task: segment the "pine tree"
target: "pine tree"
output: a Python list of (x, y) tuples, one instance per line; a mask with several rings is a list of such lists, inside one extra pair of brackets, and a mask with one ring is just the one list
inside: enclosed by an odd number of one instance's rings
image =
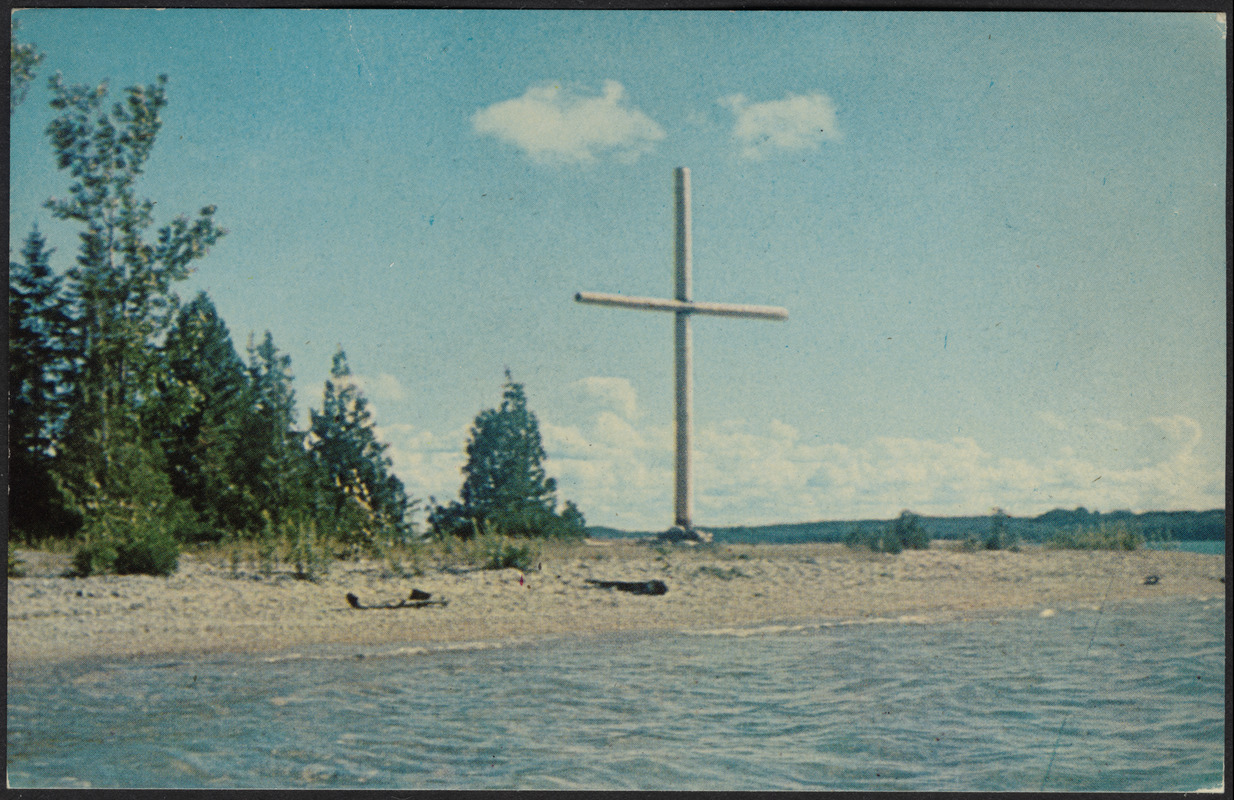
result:
[(551, 508), (555, 505), (556, 481), (546, 475), (542, 462), (547, 456), (543, 449), (536, 416), (528, 408), (523, 385), (514, 383), (508, 370), (500, 409), (489, 409), (479, 413), (471, 430), (471, 438), (466, 449), (468, 461), (464, 469), (465, 480), (460, 493), (463, 504), (469, 509), (485, 517), (498, 509), (514, 509), (529, 505)]
[(556, 480), (546, 475), (543, 463), (547, 456), (543, 448), (536, 415), (528, 409), (524, 386), (514, 382), (508, 369), (500, 408), (481, 411), (473, 424), (466, 450), (468, 459), (463, 471), (465, 478), (460, 494), (460, 502), (434, 508), (429, 521), (438, 535), (469, 536), (484, 523), (508, 535), (581, 537), (585, 532), (584, 516), (572, 502), (567, 502), (562, 515), (556, 513)]
[(60, 278), (52, 272), (44, 239), (36, 228), (26, 239), (20, 262), (10, 262), (8, 309), (9, 400), (8, 415), (10, 529), (25, 540), (46, 535), (69, 536), (79, 526), (81, 520), (67, 512), (51, 473), (63, 415), (63, 376), (66, 365), (65, 337), (71, 323), (60, 294)]
[(205, 291), (181, 309), (163, 347), (167, 371), (158, 382), (157, 400), (147, 404), (147, 427), (156, 432), (156, 437), (167, 458), (171, 486), (177, 495), (189, 501), (202, 524), (196, 539), (218, 539), (224, 531), (252, 530), (259, 524), (259, 513), (250, 496), (244, 496), (242, 476), (236, 474), (245, 415), (251, 403), (249, 381), (244, 364), (234, 347), (230, 333)]
[(343, 537), (373, 549), (379, 533), (400, 541), (411, 531), (406, 517), (410, 507), (403, 483), (389, 471), (393, 463), (385, 453), (389, 446), (378, 441), (367, 400), (353, 381), (345, 352), (340, 348), (333, 358), (331, 376), (324, 385), (322, 412), (311, 411), (311, 451), (313, 459), (333, 498), (333, 514), (337, 522), (344, 527)]
[(315, 514), (317, 502), (312, 466), (305, 445), (305, 433), (295, 428), (296, 412), (290, 356), (279, 352), (267, 330), (260, 345), (254, 345), (251, 334), (247, 346), (249, 391), (248, 403), (241, 422), (241, 439), (243, 446), (238, 450), (236, 471), (243, 479), (242, 491), (255, 507), (269, 516), (275, 524), (302, 522)]
[(113, 456), (117, 447), (141, 444), (145, 438), (138, 424), (142, 403), (153, 394), (163, 370), (158, 340), (166, 331), (178, 305), (172, 286), (189, 275), (191, 262), (200, 258), (226, 232), (213, 225), (214, 206), (203, 208), (194, 222), (182, 216), (159, 229), (156, 243), (147, 243), (143, 236), (153, 224), (153, 202), (135, 197), (135, 182), (142, 173), (162, 123), (158, 113), (165, 104), (166, 75), (150, 86), (127, 88), (125, 101), (104, 109), (107, 87), (65, 86), (59, 74), (51, 80), (52, 107), (60, 112), (47, 128), (60, 169), (68, 170), (73, 179), (67, 199), (51, 199), (45, 204), (56, 218), (82, 223), (81, 250), (75, 266), (67, 274), (66, 291), (76, 322), (68, 343), (74, 357), (73, 398), (68, 429), (74, 434), (66, 443), (77, 478), (109, 492)]

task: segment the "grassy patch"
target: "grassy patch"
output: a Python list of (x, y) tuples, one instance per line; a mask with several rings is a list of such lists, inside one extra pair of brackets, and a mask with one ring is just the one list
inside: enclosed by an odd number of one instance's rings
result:
[(723, 580), (730, 580), (734, 578), (743, 578), (750, 577), (736, 567), (724, 569), (711, 565), (704, 565), (697, 568), (697, 573), (717, 578)]
[(1101, 550), (1118, 550), (1133, 551), (1144, 544), (1144, 538), (1121, 523), (1101, 523), (1094, 527), (1080, 527), (1056, 532), (1044, 545), (1049, 549)]

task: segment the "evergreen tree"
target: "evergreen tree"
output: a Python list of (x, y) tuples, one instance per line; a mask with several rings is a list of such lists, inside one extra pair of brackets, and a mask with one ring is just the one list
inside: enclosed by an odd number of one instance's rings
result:
[(317, 497), (312, 467), (305, 445), (305, 433), (295, 427), (296, 412), (290, 356), (280, 353), (267, 330), (260, 345), (254, 345), (251, 334), (247, 348), (249, 392), (247, 408), (242, 418), (240, 440), (244, 443), (237, 452), (237, 474), (243, 478), (242, 491), (256, 509), (267, 514), (274, 523), (301, 522), (315, 515)]
[(8, 417), (10, 530), (26, 540), (47, 535), (70, 536), (81, 520), (67, 512), (51, 473), (63, 412), (62, 378), (65, 367), (65, 336), (71, 323), (59, 292), (60, 278), (52, 272), (44, 239), (36, 228), (26, 239), (20, 262), (10, 262), (8, 309), (9, 402)]
[(533, 505), (552, 509), (555, 504), (556, 481), (547, 476), (542, 464), (547, 455), (543, 449), (536, 416), (528, 409), (523, 385), (514, 383), (508, 369), (502, 403), (499, 409), (489, 409), (479, 413), (471, 430), (471, 438), (466, 449), (468, 461), (463, 470), (465, 478), (461, 491), (462, 502), (467, 508), (485, 516), (496, 510)]
[(438, 535), (454, 535), (467, 538), (483, 521), (510, 535), (579, 537), (585, 534), (583, 515), (572, 502), (568, 501), (562, 515), (556, 513), (556, 480), (546, 475), (542, 462), (546, 459), (535, 414), (529, 410), (523, 386), (514, 382), (508, 369), (500, 408), (481, 411), (473, 424), (466, 450), (468, 459), (463, 471), (465, 478), (460, 494), (460, 502), (435, 507), (429, 520)]
[(158, 400), (148, 403), (147, 427), (153, 431), (167, 458), (171, 486), (177, 495), (189, 501), (202, 525), (195, 539), (218, 539), (224, 531), (252, 530), (259, 522), (257, 506), (243, 493), (243, 478), (236, 474), (245, 415), (250, 405), (250, 386), (244, 363), (235, 350), (229, 331), (205, 291), (181, 309), (163, 347), (167, 371), (158, 382)]
[(83, 224), (78, 262), (67, 274), (66, 291), (76, 322), (68, 343), (74, 357), (73, 392), (66, 449), (75, 462), (72, 471), (80, 491), (96, 484), (103, 493), (110, 491), (112, 458), (118, 447), (143, 443), (141, 404), (154, 393), (163, 369), (158, 341), (166, 331), (178, 304), (172, 286), (189, 275), (191, 262), (201, 257), (225, 232), (213, 225), (214, 207), (203, 208), (195, 222), (181, 216), (159, 230), (155, 244), (144, 241), (145, 232), (153, 225), (153, 202), (136, 198), (135, 187), (162, 124), (158, 113), (165, 104), (166, 75), (150, 86), (127, 88), (125, 101), (104, 109), (107, 87), (65, 86), (58, 74), (51, 81), (52, 107), (60, 113), (47, 128), (60, 169), (68, 170), (73, 179), (67, 199), (50, 199), (46, 204), (56, 218)]
[(345, 352), (340, 348), (333, 358), (331, 376), (324, 385), (322, 412), (311, 411), (311, 453), (333, 499), (333, 515), (340, 525), (354, 530), (343, 530), (344, 538), (374, 548), (376, 534), (382, 533), (401, 541), (410, 529), (406, 517), (410, 507), (403, 483), (389, 471), (393, 463), (384, 453), (389, 446), (378, 441), (366, 399), (352, 380)]

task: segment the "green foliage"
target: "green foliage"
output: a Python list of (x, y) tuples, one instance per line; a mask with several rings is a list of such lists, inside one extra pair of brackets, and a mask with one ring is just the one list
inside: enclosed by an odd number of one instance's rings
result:
[(25, 577), (26, 573), (23, 565), (26, 563), (24, 560), (17, 558), (11, 547), (7, 553), (8, 564), (7, 571), (8, 578), (18, 578)]
[(67, 272), (66, 297), (75, 322), (68, 339), (73, 365), (68, 450), (75, 457), (103, 459), (103, 486), (109, 481), (110, 449), (114, 440), (141, 441), (146, 436), (140, 425), (143, 401), (157, 394), (157, 380), (165, 374), (158, 340), (166, 333), (178, 302), (172, 287), (189, 276), (191, 262), (200, 258), (225, 232), (213, 225), (214, 206), (203, 208), (194, 222), (181, 216), (158, 230), (154, 244), (144, 241), (153, 220), (154, 203), (134, 196), (135, 181), (143, 172), (161, 126), (160, 111), (165, 105), (165, 75), (149, 86), (127, 88), (124, 101), (105, 109), (107, 86), (66, 86), (58, 75), (51, 80), (52, 106), (58, 113), (47, 128), (59, 166), (73, 177), (67, 198), (53, 198), (44, 204), (57, 219), (81, 223), (82, 246), (76, 265)]
[(142, 574), (160, 576), (172, 575), (178, 568), (180, 549), (178, 542), (167, 532), (155, 529), (148, 530), (116, 545), (115, 571), (120, 574)]
[(893, 533), (896, 539), (901, 543), (903, 548), (922, 550), (929, 549), (930, 543), (930, 536), (922, 524), (918, 515), (906, 510), (902, 512), (893, 525)]
[(559, 514), (556, 509), (556, 481), (546, 475), (543, 465), (546, 455), (543, 449), (536, 416), (528, 408), (523, 386), (514, 382), (507, 369), (502, 405), (498, 408), (483, 411), (476, 417), (466, 449), (468, 460), (463, 469), (465, 480), (460, 492), (460, 500), (445, 506), (434, 505), (428, 520), (436, 536), (467, 538), (473, 534), (476, 522), (491, 522), (510, 536), (579, 539), (586, 535), (586, 524), (582, 513), (573, 502), (567, 501)]
[(1000, 508), (995, 508), (992, 518), (990, 531), (983, 544), (984, 548), (988, 550), (998, 550), (1005, 549), (1018, 550), (1018, 537), (1008, 528), (1008, 515)]
[(109, 541), (94, 541), (83, 544), (75, 553), (73, 559), (73, 574), (79, 577), (86, 577), (97, 574), (104, 574), (114, 572), (118, 555), (116, 548)]
[[(241, 446), (236, 452), (235, 475), (239, 476), (241, 492), (246, 506), (262, 510), (276, 523), (318, 516), (318, 482), (305, 445), (305, 433), (295, 428), (296, 411), (290, 357), (280, 352), (268, 330), (260, 343), (255, 345), (251, 335), (247, 346), (249, 389), (247, 406), (239, 425)], [(260, 518), (250, 522), (250, 530), (261, 530)]]
[(327, 550), (319, 539), (315, 523), (310, 521), (306, 523), (286, 524), (285, 535), (290, 541), (289, 559), (293, 562), (295, 569), (295, 578), (314, 581), (328, 573), (330, 559)]
[(68, 353), (65, 343), (71, 322), (60, 294), (60, 278), (53, 273), (44, 240), (37, 228), (26, 238), (21, 261), (10, 261), (8, 308), (9, 405), (8, 412), (10, 537), (27, 542), (51, 536), (70, 537), (80, 526), (81, 518), (69, 510), (51, 472), (65, 412), (64, 376), (68, 365)]
[(710, 565), (702, 565), (696, 571), (701, 574), (727, 581), (736, 578), (750, 577), (736, 567), (725, 569)]
[(44, 54), (38, 52), (34, 45), (21, 43), (17, 40), (16, 33), (19, 26), (18, 22), (14, 19), (11, 30), (11, 70), (10, 93), (10, 111), (11, 117), (17, 106), (24, 101), (29, 84), (35, 77), (35, 68), (44, 59)]
[(378, 550), (380, 538), (392, 542), (402, 541), (412, 531), (406, 518), (411, 506), (402, 483), (391, 473), (392, 461), (385, 453), (388, 446), (378, 441), (374, 429), (375, 424), (367, 407), (367, 400), (353, 381), (344, 351), (340, 349), (334, 356), (330, 379), (325, 382), (322, 411), (310, 410), (311, 422), (310, 455), (324, 482), (324, 488), (335, 516), (345, 522), (349, 537), (370, 551)]
[(160, 345), (179, 302), (171, 288), (190, 274), (190, 265), (225, 233), (213, 225), (213, 207), (203, 208), (195, 222), (179, 217), (158, 230), (153, 243), (145, 240), (153, 221), (153, 202), (136, 198), (134, 191), (161, 125), (165, 78), (150, 86), (127, 89), (124, 100), (106, 109), (107, 87), (67, 86), (56, 76), (50, 84), (56, 116), (47, 128), (59, 168), (70, 173), (69, 196), (44, 203), (55, 218), (81, 224), (79, 257), (61, 281), (52, 277), (38, 232), (28, 239), (23, 270), (9, 299), (18, 312), (18, 374), (10, 369), (10, 383), (31, 389), (27, 399), (40, 398), (41, 410), (28, 405), (18, 409), (19, 429), (30, 435), (18, 446), (18, 478), (34, 495), (21, 504), (25, 514), (64, 509), (48, 532), (69, 537), (79, 526), (86, 539), (134, 543), (154, 527), (174, 531), (192, 521), (170, 491), (160, 441), (147, 423), (151, 410), (157, 406), (167, 369)]
[(906, 549), (928, 549), (930, 545), (930, 536), (921, 523), (918, 516), (908, 511), (903, 511), (899, 517), (889, 525), (864, 529), (858, 526), (853, 526), (845, 538), (845, 543), (852, 548), (867, 548), (874, 552), (897, 554)]
[(1092, 550), (1100, 549), (1132, 551), (1144, 544), (1144, 538), (1130, 529), (1125, 523), (1106, 523), (1102, 522), (1095, 527), (1078, 527), (1058, 531), (1044, 543), (1047, 549), (1069, 549)]
[(204, 291), (178, 313), (163, 345), (166, 370), (157, 380), (158, 394), (143, 408), (148, 427), (166, 455), (171, 483), (176, 494), (189, 502), (200, 521), (192, 537), (196, 541), (218, 541), (225, 532), (252, 528), (259, 515), (251, 493), (245, 493), (246, 476), (240, 473), (243, 425), (253, 401), (244, 363), (236, 353), (230, 333)]
[(495, 570), (513, 568), (526, 572), (531, 570), (539, 555), (538, 549), (533, 543), (525, 541), (518, 543), (503, 535), (490, 533), (478, 539), (483, 556), (482, 565), (484, 569)]

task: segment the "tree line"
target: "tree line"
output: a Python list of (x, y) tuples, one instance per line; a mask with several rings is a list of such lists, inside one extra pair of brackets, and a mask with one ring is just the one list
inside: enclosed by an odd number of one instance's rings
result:
[[(299, 428), (290, 357), (278, 349), (270, 332), (249, 339), (242, 357), (209, 296), (202, 291), (185, 304), (174, 290), (227, 232), (216, 223), (214, 205), (156, 227), (153, 201), (139, 196), (136, 188), (160, 130), (168, 77), (125, 89), (121, 98), (108, 103), (108, 85), (67, 85), (58, 74), (49, 80), (54, 117), (46, 130), (58, 168), (71, 177), (67, 194), (43, 204), (53, 218), (78, 224), (80, 246), (73, 265), (59, 273), (51, 265), (52, 252), (36, 226), (26, 237), (17, 260), (10, 251), (9, 306), (9, 534), (19, 542), (72, 538), (82, 543), (84, 570), (124, 569), (126, 552), (139, 564), (133, 571), (170, 572), (182, 543), (261, 538), (325, 547), (338, 556), (379, 551), (418, 535), (412, 518), (420, 502), (409, 497), (374, 429), (374, 420), (340, 346), (307, 430)], [(460, 500), (429, 508), (429, 524), (436, 535), (469, 537), (477, 533), (581, 536), (584, 517), (571, 502), (558, 514), (554, 480), (545, 476), (538, 424), (522, 389), (508, 373), (502, 406), (481, 413), (472, 429)], [(43, 56), (12, 35), (11, 117)]]

